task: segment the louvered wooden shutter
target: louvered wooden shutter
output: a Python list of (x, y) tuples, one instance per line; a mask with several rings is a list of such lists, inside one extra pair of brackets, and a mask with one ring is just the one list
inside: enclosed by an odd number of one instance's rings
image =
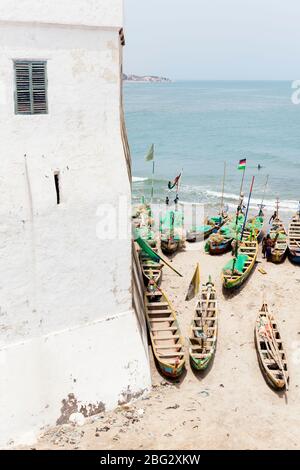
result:
[(15, 110), (16, 114), (46, 114), (48, 110), (47, 107), (47, 85), (46, 62), (38, 61), (16, 61), (15, 64), (16, 89), (15, 106)]
[(43, 114), (47, 113), (47, 101), (46, 78), (46, 62), (32, 62), (31, 67), (32, 96), (32, 104), (33, 114)]

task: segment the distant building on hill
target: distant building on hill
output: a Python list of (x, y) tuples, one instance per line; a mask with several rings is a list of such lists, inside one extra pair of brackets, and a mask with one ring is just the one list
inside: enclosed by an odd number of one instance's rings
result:
[[(150, 387), (150, 379), (145, 328), (140, 307), (136, 313), (132, 305), (130, 211), (125, 208), (131, 197), (131, 180), (130, 158), (122, 107), (122, 49), (124, 44), (122, 0), (52, 0), (46, 3), (35, 0), (2, 0), (0, 4), (0, 94), (1, 144), (0, 310), (0, 447), (33, 441), (45, 426), (65, 423), (78, 412), (87, 417), (125, 402), (141, 394)], [(119, 231), (104, 235), (106, 220)]]
[(156, 76), (140, 76), (131, 74), (127, 75), (128, 74), (123, 74), (123, 79), (124, 81), (133, 82), (137, 82), (156, 83), (171, 83), (171, 81), (169, 78)]

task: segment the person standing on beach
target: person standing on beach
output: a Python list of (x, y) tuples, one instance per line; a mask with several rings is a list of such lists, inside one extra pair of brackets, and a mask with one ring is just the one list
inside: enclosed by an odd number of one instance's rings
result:
[(272, 239), (270, 234), (266, 234), (268, 235), (263, 239), (262, 245), (262, 249), (263, 257), (267, 259), (267, 261), (270, 261), (271, 260), (272, 250), (276, 244), (277, 240), (279, 236), (279, 232), (277, 232), (275, 237), (276, 238)]
[(270, 223), (277, 219), (278, 215), (276, 210), (271, 217), (269, 221), (269, 224), (272, 224)]

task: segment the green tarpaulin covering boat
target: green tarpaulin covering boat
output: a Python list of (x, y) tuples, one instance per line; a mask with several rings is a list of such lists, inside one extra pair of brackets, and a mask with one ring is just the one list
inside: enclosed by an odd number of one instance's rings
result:
[(184, 245), (185, 241), (184, 222), (184, 217), (181, 211), (174, 210), (170, 210), (160, 219), (161, 248), (164, 253), (170, 254), (175, 252)]

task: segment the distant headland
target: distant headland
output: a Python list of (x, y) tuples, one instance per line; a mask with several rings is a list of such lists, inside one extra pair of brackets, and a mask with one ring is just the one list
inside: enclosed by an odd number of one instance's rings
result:
[(129, 82), (136, 82), (155, 83), (170, 83), (172, 82), (171, 79), (165, 77), (153, 76), (140, 76), (132, 74), (126, 75), (128, 74), (123, 74), (123, 80)]

